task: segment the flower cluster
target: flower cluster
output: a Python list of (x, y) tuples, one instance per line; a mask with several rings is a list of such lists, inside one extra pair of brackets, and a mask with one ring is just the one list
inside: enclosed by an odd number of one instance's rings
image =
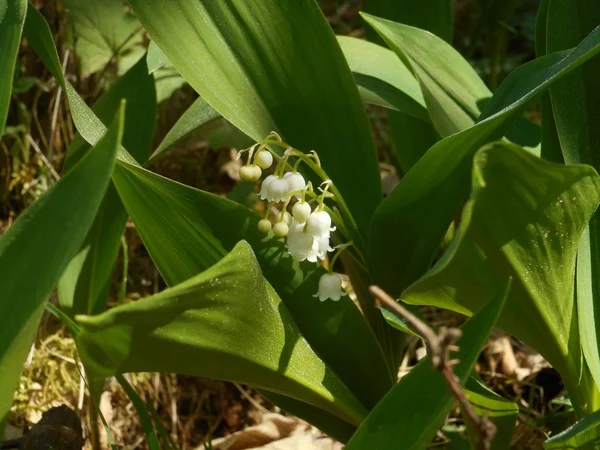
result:
[[(265, 177), (260, 186), (260, 198), (268, 202), (265, 216), (258, 224), (258, 229), (265, 234), (272, 230), (274, 235), (286, 239), (286, 247), (291, 257), (298, 261), (307, 261), (315, 263), (326, 259), (327, 254), (335, 250), (331, 245), (331, 232), (336, 230), (332, 220), (332, 212), (325, 203), (325, 199), (337, 200), (330, 190), (332, 183), (321, 168), (318, 156), (314, 151), (309, 154), (302, 153), (286, 145), (277, 133), (273, 132), (265, 140), (241, 152), (239, 156), (244, 152), (249, 152), (246, 164), (240, 170), (240, 178), (245, 181), (259, 181), (263, 171), (272, 167), (276, 158), (277, 164), (273, 173)], [(327, 299), (338, 300), (345, 294), (342, 288), (340, 276), (330, 272), (320, 278), (317, 296), (322, 302)], [(320, 193), (315, 192), (311, 182), (307, 182), (298, 169), (303, 162), (324, 180), (319, 187)], [(270, 149), (269, 145), (286, 149), (281, 157)], [(276, 205), (279, 207), (272, 221), (269, 217)], [(332, 268), (338, 252), (329, 264)], [(295, 158), (295, 165), (290, 164)], [(291, 205), (291, 213), (287, 211)]]

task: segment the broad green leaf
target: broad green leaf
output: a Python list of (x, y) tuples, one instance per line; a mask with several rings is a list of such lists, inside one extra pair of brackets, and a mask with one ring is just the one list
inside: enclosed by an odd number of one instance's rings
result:
[(596, 411), (570, 427), (566, 430), (548, 439), (543, 445), (544, 450), (565, 450), (569, 449), (588, 450), (597, 450), (600, 445), (600, 411)]
[(432, 305), (470, 315), (480, 307), (483, 299), (488, 298), (501, 287), (507, 277), (514, 277), (506, 305), (498, 322), (499, 327), (536, 349), (560, 372), (579, 411), (587, 411), (594, 390), (581, 364), (581, 351), (577, 328), (577, 311), (573, 300), (575, 260), (582, 232), (600, 201), (600, 178), (594, 169), (588, 166), (564, 166), (542, 160), (513, 145), (498, 142), (483, 148), (475, 155), (471, 197), (463, 209), (461, 223), (454, 240), (447, 251), (432, 269), (403, 293), (402, 300), (410, 304)]
[[(411, 370), (383, 399), (368, 416), (346, 447), (347, 450), (369, 449), (388, 450), (397, 449), (400, 442), (403, 450), (422, 449), (429, 444), (444, 421), (455, 401), (442, 375), (433, 368), (427, 357)], [(461, 348), (455, 357), (461, 362), (453, 369), (460, 382), (464, 385), (505, 303), (510, 282), (506, 279), (505, 286), (494, 296), (486, 297), (490, 300), (461, 327), (463, 335), (456, 343)]]
[(265, 280), (250, 245), (242, 241), (229, 254), (213, 267), (163, 292), (137, 302), (117, 307), (97, 316), (76, 316), (82, 330), (76, 339), (79, 351), (90, 375), (99, 378), (127, 372), (170, 372), (240, 382), (290, 396), (318, 407), (355, 425), (361, 422), (367, 412), (337, 377), (313, 351), (294, 324), (293, 319), (273, 289)]
[[(121, 237), (127, 221), (127, 214), (114, 187), (110, 185), (97, 216), (80, 251), (72, 260), (62, 276), (58, 288), (60, 306), (70, 314), (92, 314), (102, 312), (105, 308), (113, 269), (119, 250)], [(128, 148), (133, 149), (133, 155), (141, 164), (147, 160), (152, 143), (155, 119), (155, 94), (153, 77), (147, 73), (145, 58), (141, 59), (95, 103), (93, 110), (105, 125), (111, 119), (122, 99), (126, 99), (128, 106), (125, 121), (123, 144)], [(69, 170), (81, 157), (89, 151), (90, 145), (78, 134), (69, 149), (64, 169)]]
[(426, 122), (431, 122), (419, 83), (411, 72), (391, 50), (360, 39), (344, 36), (337, 36), (337, 39), (355, 79), (364, 102), (400, 111)]
[[(592, 165), (596, 170), (600, 169), (600, 152), (598, 146), (600, 135), (597, 124), (600, 119), (600, 87), (597, 82), (597, 75), (600, 68), (600, 59), (596, 59), (573, 72), (550, 90), (556, 127), (566, 164), (583, 163)], [(598, 323), (598, 310), (600, 303), (600, 215), (595, 214), (591, 221), (582, 241), (578, 258), (577, 279), (577, 299), (579, 311), (580, 329), (583, 352), (596, 382), (600, 387), (600, 323)], [(547, 47), (549, 51), (562, 50), (566, 47), (576, 45), (600, 22), (600, 3), (588, 0), (565, 0), (561, 2), (550, 0), (548, 5), (547, 20)]]
[(153, 160), (181, 140), (193, 132), (202, 132), (202, 129), (209, 131), (225, 119), (216, 111), (203, 99), (200, 96), (182, 115), (168, 133), (152, 155), (150, 160)]
[(36, 334), (45, 303), (53, 290), (61, 273), (80, 247), (91, 225), (109, 183), (115, 160), (115, 156), (122, 137), (124, 112), (122, 108), (111, 127), (94, 149), (89, 152), (69, 173), (64, 176), (45, 194), (22, 214), (0, 239), (0, 285), (2, 289), (0, 300), (0, 315), (4, 323), (0, 330), (0, 423), (9, 410), (22, 367)]
[[(72, 28), (75, 41), (75, 51), (80, 60), (82, 74), (86, 75), (103, 70), (114, 58), (121, 60), (127, 56), (135, 61), (144, 53), (144, 49), (141, 45), (143, 37), (139, 23), (133, 14), (127, 10), (124, 0), (107, 0), (99, 1), (77, 0), (65, 0), (65, 6), (68, 10), (68, 17), (69, 23)], [(124, 73), (129, 67), (120, 65), (118, 73)]]
[[(427, 30), (448, 42), (452, 42), (453, 30), (453, 11), (452, 0), (427, 0), (423, 2), (415, 2), (411, 0), (363, 0), (362, 5), (362, 10), (373, 15), (397, 22)], [(371, 29), (367, 28), (366, 31), (369, 40), (375, 41), (377, 36)]]
[(312, 264), (295, 262), (286, 251), (282, 241), (271, 234), (266, 236), (258, 231), (257, 224), (260, 217), (247, 208), (219, 196), (188, 187), (155, 174), (135, 165), (119, 162), (112, 177), (122, 200), (155, 264), (168, 285), (172, 286), (189, 278), (215, 263), (240, 240), (246, 240), (252, 245), (266, 277), (277, 291), (303, 334), (314, 349), (338, 375), (347, 386), (369, 407), (373, 407), (391, 386), (393, 382), (379, 346), (364, 319), (351, 300), (346, 296), (338, 302), (319, 302), (311, 297), (317, 290), (318, 277), (325, 272)]
[[(490, 450), (506, 450), (510, 448), (511, 441), (514, 431), (519, 411), (517, 404), (503, 398), (472, 377), (467, 381), (465, 393), (467, 398), (479, 416), (486, 416), (493, 422), (496, 427), (496, 433), (491, 445)], [(473, 437), (476, 436), (476, 431), (471, 430)], [(464, 421), (469, 424), (468, 420)]]
[(307, 152), (312, 149), (318, 152), (325, 169), (343, 195), (359, 228), (365, 233), (370, 218), (381, 198), (380, 179), (376, 155), (366, 115), (354, 80), (331, 29), (314, 0), (248, 2), (244, 0), (217, 2), (205, 0), (131, 0), (130, 4), (152, 38), (190, 85), (216, 110), (235, 126), (255, 140), (263, 139), (272, 130), (277, 131), (290, 145)]
[(446, 138), (432, 147), (403, 178), (395, 189), (379, 207), (373, 219), (370, 234), (370, 267), (376, 283), (394, 295), (398, 295), (409, 285), (426, 272), (450, 223), (459, 211), (469, 192), (472, 156), (476, 150), (486, 143), (502, 136), (504, 132), (523, 112), (533, 99), (556, 81), (600, 52), (600, 27), (572, 51), (552, 54), (535, 60), (520, 67), (506, 79), (487, 106), (478, 123), (462, 132)]
[(27, 9), (27, 0), (5, 0), (0, 5), (0, 55), (3, 55), (0, 59), (0, 136), (2, 136), (8, 113), (11, 95), (15, 65), (21, 39), (22, 31)]

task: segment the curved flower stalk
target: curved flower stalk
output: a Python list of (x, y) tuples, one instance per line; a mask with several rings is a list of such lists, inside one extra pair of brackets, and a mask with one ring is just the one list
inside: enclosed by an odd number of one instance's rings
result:
[[(265, 215), (258, 223), (258, 229), (264, 233), (272, 231), (275, 236), (286, 239), (286, 248), (292, 258), (298, 261), (308, 261), (314, 263), (325, 260), (334, 249), (331, 245), (331, 233), (337, 229), (334, 223), (339, 227), (341, 237), (348, 238), (347, 229), (355, 226), (353, 220), (349, 220), (350, 224), (345, 223), (344, 219), (351, 216), (333, 183), (321, 167), (319, 157), (313, 149), (308, 155), (293, 148), (283, 141), (276, 132), (272, 132), (266, 139), (238, 153), (238, 158), (247, 151), (248, 155), (246, 163), (240, 171), (240, 179), (248, 181), (259, 181), (263, 169), (270, 169), (274, 160), (278, 160), (273, 173), (265, 177), (260, 186), (260, 198), (269, 202)], [(338, 300), (344, 295), (339, 275), (333, 273), (331, 269), (339, 253), (336, 253), (329, 264), (330, 272), (321, 277), (316, 297), (323, 301), (327, 299)], [(318, 193), (314, 190), (311, 181), (307, 182), (298, 169), (302, 162), (322, 180)], [(273, 145), (286, 149), (281, 157), (266, 146)], [(274, 220), (270, 219), (272, 207), (279, 204), (283, 205), (274, 216)], [(336, 202), (337, 210), (326, 205), (325, 200)], [(352, 244), (343, 244), (337, 248), (343, 249)], [(291, 205), (291, 214), (287, 211)]]

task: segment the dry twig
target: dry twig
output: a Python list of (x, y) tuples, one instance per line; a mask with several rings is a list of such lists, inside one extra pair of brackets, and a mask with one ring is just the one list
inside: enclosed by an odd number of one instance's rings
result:
[(441, 373), (452, 393), (455, 397), (474, 428), (478, 433), (478, 450), (489, 450), (493, 438), (496, 432), (496, 426), (485, 416), (479, 417), (463, 392), (459, 379), (454, 373), (452, 368), (455, 362), (450, 359), (450, 352), (459, 350), (455, 343), (462, 333), (460, 329), (442, 327), (437, 334), (427, 325), (396, 301), (378, 286), (370, 286), (370, 292), (376, 299), (378, 303), (403, 320), (416, 332), (423, 338), (433, 367)]

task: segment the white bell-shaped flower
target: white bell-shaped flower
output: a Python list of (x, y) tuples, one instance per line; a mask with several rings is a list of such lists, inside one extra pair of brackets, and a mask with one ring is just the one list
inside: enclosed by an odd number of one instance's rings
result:
[(312, 296), (314, 297), (318, 297), (321, 302), (330, 299), (335, 301), (339, 300), (342, 296), (346, 295), (342, 287), (342, 281), (339, 275), (334, 273), (329, 273), (321, 276), (318, 286), (318, 292)]
[(303, 261), (307, 260), (311, 262), (317, 262), (319, 251), (319, 245), (316, 239), (312, 236), (304, 231), (304, 223), (300, 223), (295, 220), (293, 220), (290, 226), (286, 244), (288, 251), (293, 258), (299, 261)]
[[(289, 172), (284, 175), (284, 179), (289, 183), (289, 192), (298, 191), (304, 190), (306, 186), (306, 182), (304, 178), (300, 173), (296, 172)], [(300, 199), (302, 194), (296, 194), (296, 198)]]
[(270, 152), (266, 150), (262, 150), (256, 155), (254, 159), (254, 163), (259, 167), (263, 169), (268, 169), (273, 163), (273, 156)]
[(298, 222), (303, 223), (307, 220), (311, 213), (311, 209), (310, 205), (306, 202), (301, 201), (295, 204), (292, 209), (292, 215)]
[(332, 221), (330, 215), (326, 211), (320, 210), (316, 210), (308, 217), (306, 225), (307, 225), (307, 232), (316, 238), (323, 236), (329, 237), (330, 231), (334, 231), (336, 229), (331, 227)]
[(267, 185), (267, 200), (273, 202), (279, 202), (284, 201), (287, 197), (289, 190), (289, 185), (288, 181), (282, 178), (276, 177)]
[(316, 239), (318, 244), (318, 255), (317, 255), (319, 259), (323, 260), (325, 259), (328, 252), (331, 252), (335, 249), (330, 246), (330, 240), (329, 236), (322, 236)]
[(268, 188), (271, 182), (276, 179), (279, 178), (274, 175), (268, 175), (263, 181), (261, 186), (260, 197), (262, 200), (266, 200), (268, 197)]

